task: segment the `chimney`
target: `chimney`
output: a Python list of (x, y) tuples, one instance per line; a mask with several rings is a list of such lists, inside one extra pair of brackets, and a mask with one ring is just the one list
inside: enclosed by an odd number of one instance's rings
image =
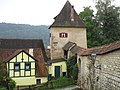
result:
[(71, 9), (71, 21), (74, 21), (74, 6), (72, 6)]
[(32, 57), (33, 55), (33, 48), (30, 48), (29, 51), (29, 53)]

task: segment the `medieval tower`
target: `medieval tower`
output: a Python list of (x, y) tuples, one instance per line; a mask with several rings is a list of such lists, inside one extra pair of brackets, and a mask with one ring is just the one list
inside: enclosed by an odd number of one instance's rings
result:
[(62, 48), (64, 47), (64, 45), (70, 41), (70, 42), (74, 42), (75, 43), (79, 46), (85, 48), (87, 48), (86, 30), (85, 26), (81, 19), (80, 18), (80, 17), (76, 12), (74, 9), (74, 5), (73, 7), (68, 0), (67, 1), (63, 8), (58, 15), (54, 18), (55, 20), (51, 26), (50, 27), (50, 39), (51, 55), (51, 59), (63, 58), (64, 56), (64, 52)]

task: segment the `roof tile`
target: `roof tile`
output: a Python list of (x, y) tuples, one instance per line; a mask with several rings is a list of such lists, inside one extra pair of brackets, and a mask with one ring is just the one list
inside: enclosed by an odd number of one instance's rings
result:
[(54, 18), (55, 20), (51, 26), (50, 25), (50, 29), (52, 27), (76, 27), (79, 28), (77, 27), (84, 28), (85, 28), (85, 25), (78, 14), (76, 12), (74, 9), (74, 6), (71, 5), (69, 1), (67, 1), (60, 13)]
[(98, 47), (94, 48), (90, 48), (81, 50), (79, 50), (78, 54), (82, 56), (91, 55), (92, 52), (94, 52), (99, 55), (103, 54), (114, 51), (115, 50), (116, 50), (120, 49), (120, 41), (115, 41), (117, 42), (114, 42), (110, 44), (105, 45)]

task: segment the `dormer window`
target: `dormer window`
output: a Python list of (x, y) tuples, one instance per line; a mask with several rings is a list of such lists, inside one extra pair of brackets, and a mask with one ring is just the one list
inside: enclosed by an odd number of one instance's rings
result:
[(59, 34), (59, 37), (62, 38), (67, 38), (68, 37), (68, 33), (63, 32)]

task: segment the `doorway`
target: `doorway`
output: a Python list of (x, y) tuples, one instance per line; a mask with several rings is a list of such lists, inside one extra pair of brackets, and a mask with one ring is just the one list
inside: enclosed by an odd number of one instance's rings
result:
[(61, 77), (60, 76), (60, 66), (55, 66), (55, 78)]

